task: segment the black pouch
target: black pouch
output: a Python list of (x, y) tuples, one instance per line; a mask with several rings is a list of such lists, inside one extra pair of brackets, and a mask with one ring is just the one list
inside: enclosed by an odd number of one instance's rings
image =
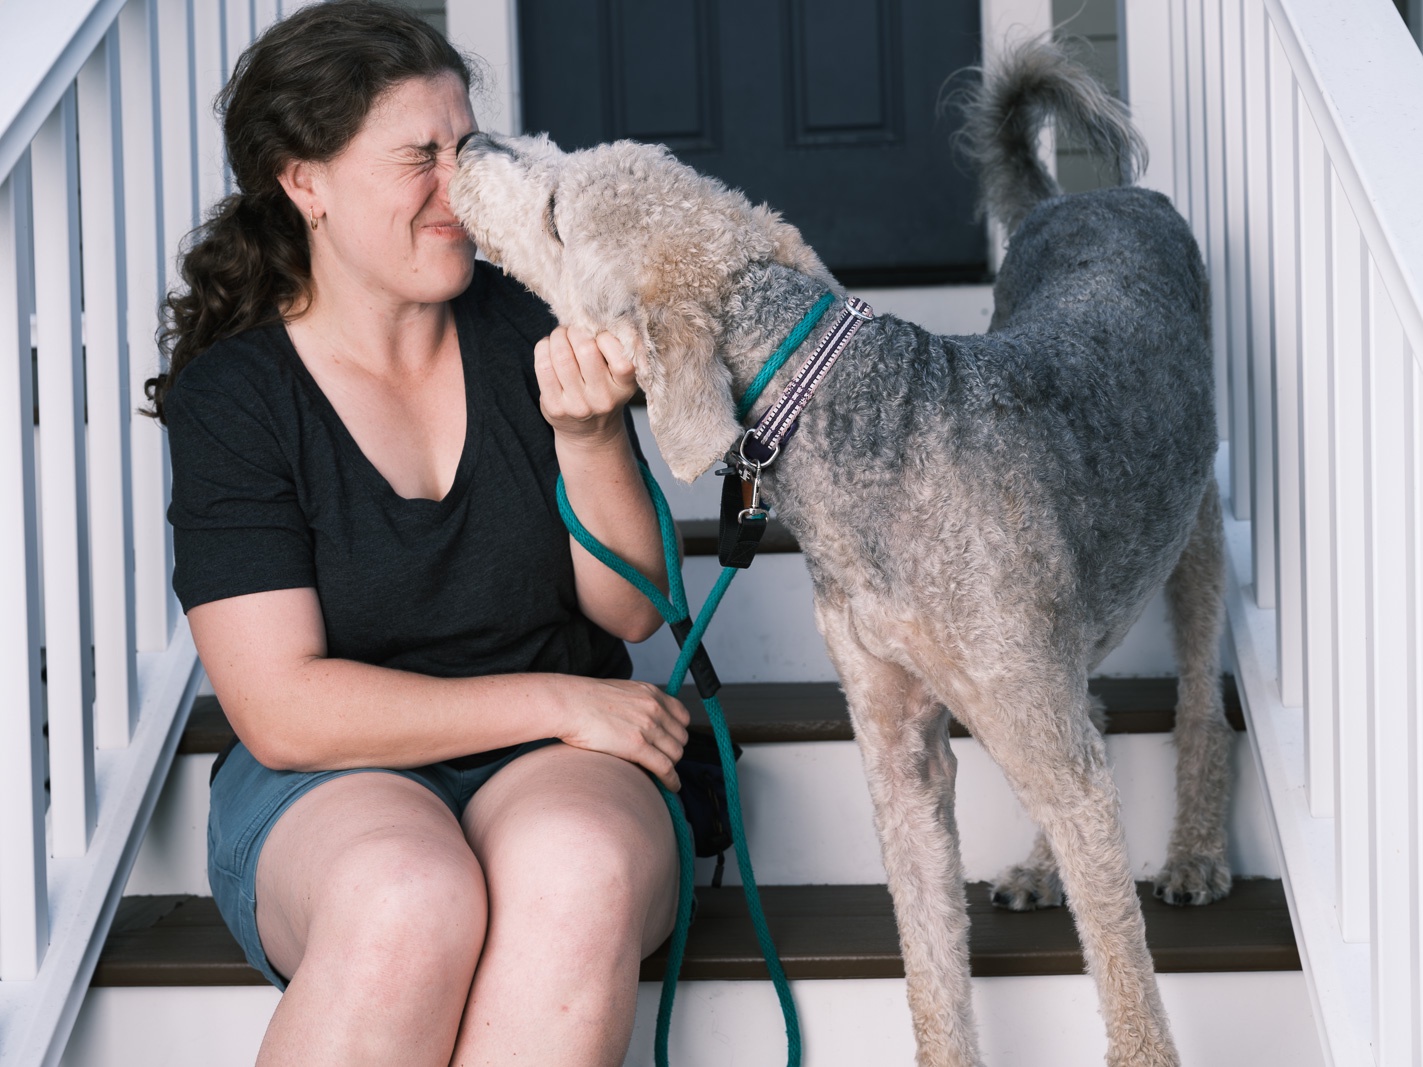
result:
[[(718, 858), (712, 882), (713, 886), (720, 886), (725, 863), (725, 850), (733, 844), (725, 779), (715, 738), (709, 734), (692, 731), (676, 768), (681, 784), (679, 795), (693, 836), (695, 856)], [(742, 749), (732, 741), (733, 759), (739, 759)]]

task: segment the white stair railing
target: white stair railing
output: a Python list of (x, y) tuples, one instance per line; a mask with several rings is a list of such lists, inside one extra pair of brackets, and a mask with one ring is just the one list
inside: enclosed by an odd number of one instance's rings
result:
[(1128, 95), (1154, 152), (1147, 183), (1166, 191), (1193, 224), (1212, 277), (1222, 419), (1231, 443), (1222, 453), (1221, 480), (1232, 501), (1229, 616), (1236, 670), (1276, 829), (1293, 916), (1324, 1045), (1334, 1064), (1415, 1065), (1423, 1061), (1420, 891), (1423, 887), (1423, 730), (1419, 715), (1423, 662), (1423, 179), (1423, 59), (1390, 0), (1123, 0)]
[(155, 333), (160, 296), (172, 281), (175, 246), (227, 183), (211, 101), (244, 43), (280, 12), (278, 0), (49, 0), (7, 5), (0, 12), (0, 684), (8, 695), (0, 702), (0, 1062), (21, 1067), (58, 1062), (187, 716), (199, 675), (191, 638), (169, 590), (171, 551), (166, 521), (167, 457), (161, 428), (136, 410), (145, 403), (141, 383), (158, 369)]

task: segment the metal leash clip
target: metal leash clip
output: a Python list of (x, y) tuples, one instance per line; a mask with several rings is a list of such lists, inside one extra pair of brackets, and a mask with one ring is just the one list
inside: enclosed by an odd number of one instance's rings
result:
[(759, 460), (748, 457), (745, 450), (747, 440), (752, 438), (752, 431), (746, 431), (737, 450), (727, 452), (724, 458), (727, 466), (715, 472), (717, 476), (737, 475), (742, 481), (751, 483), (751, 493), (749, 506), (737, 511), (737, 523), (766, 521), (770, 511), (760, 506), (761, 475), (764, 469), (775, 459), (779, 452), (779, 446), (774, 446), (768, 459)]
[(752, 487), (750, 506), (738, 512), (738, 523), (744, 523), (750, 521), (766, 521), (769, 511), (759, 506), (761, 481), (760, 472), (762, 464), (756, 463), (751, 479)]

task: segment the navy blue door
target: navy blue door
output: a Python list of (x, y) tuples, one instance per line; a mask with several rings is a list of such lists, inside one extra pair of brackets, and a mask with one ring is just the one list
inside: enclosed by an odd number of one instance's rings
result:
[(666, 144), (683, 160), (781, 211), (804, 235), (842, 282), (850, 287), (980, 280), (987, 274), (984, 226), (973, 219), (974, 184), (949, 144), (958, 120), (936, 108), (942, 85), (951, 74), (979, 61), (979, 0), (519, 0), (519, 23), (524, 124), (530, 132), (546, 131), (565, 149), (624, 137)]

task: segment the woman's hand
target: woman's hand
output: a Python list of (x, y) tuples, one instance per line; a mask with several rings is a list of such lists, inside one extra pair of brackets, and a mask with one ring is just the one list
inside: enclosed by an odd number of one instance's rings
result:
[[(541, 412), (553, 428), (555, 449), (570, 506), (590, 533), (666, 593), (668, 587), (659, 522), (637, 464), (623, 409), (636, 390), (634, 367), (616, 336), (604, 331), (595, 338), (586, 331), (560, 327), (534, 347)], [(622, 640), (643, 641), (663, 622), (655, 607), (631, 585), (574, 541), (571, 548), (578, 604), (587, 618)]]
[(643, 767), (672, 791), (681, 789), (674, 767), (687, 741), (690, 716), (683, 703), (647, 682), (613, 679), (597, 679), (572, 676), (550, 677), (562, 690), (564, 728), (557, 735), (568, 745), (613, 755)]
[(556, 433), (568, 439), (600, 444), (623, 432), (621, 410), (637, 390), (634, 365), (615, 335), (605, 331), (594, 337), (585, 330), (560, 326), (534, 347), (535, 369), (540, 391), (541, 411)]

